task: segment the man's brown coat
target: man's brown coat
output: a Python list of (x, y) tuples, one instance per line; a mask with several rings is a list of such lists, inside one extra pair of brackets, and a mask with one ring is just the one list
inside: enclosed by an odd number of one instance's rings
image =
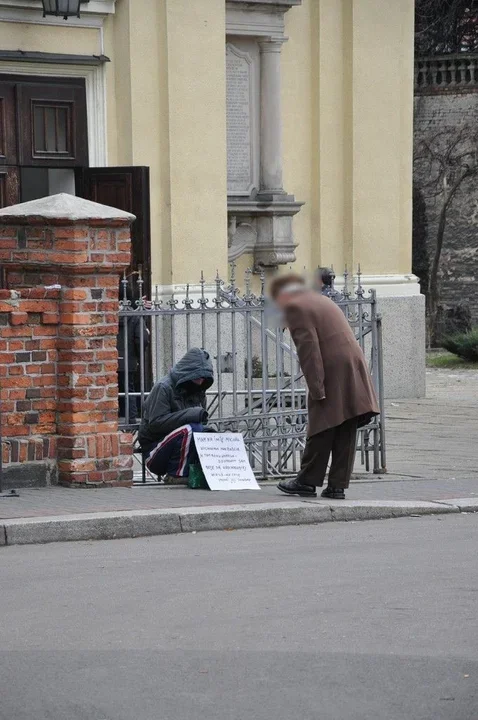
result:
[(301, 368), (308, 386), (308, 436), (314, 435), (356, 417), (360, 426), (368, 423), (373, 416), (379, 413), (378, 403), (364, 355), (343, 312), (332, 300), (313, 291), (304, 290), (293, 295), (285, 310), (286, 321), (296, 347)]

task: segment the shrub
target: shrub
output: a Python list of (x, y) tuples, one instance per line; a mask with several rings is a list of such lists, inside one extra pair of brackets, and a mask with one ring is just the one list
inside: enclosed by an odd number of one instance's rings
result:
[(473, 362), (478, 362), (478, 327), (469, 332), (454, 335), (444, 339), (443, 344), (445, 349), (463, 359)]

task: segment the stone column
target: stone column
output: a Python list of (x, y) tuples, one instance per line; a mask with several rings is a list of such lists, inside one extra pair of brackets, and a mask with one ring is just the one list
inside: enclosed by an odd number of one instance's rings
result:
[(284, 194), (282, 172), (282, 124), (281, 101), (281, 70), (280, 66), (281, 50), (284, 39), (266, 39), (260, 41), (261, 91), (261, 135), (260, 139), (261, 153), (261, 184), (260, 193), (268, 195)]
[[(23, 433), (32, 440), (54, 435), (56, 442), (58, 483), (70, 486), (126, 486), (132, 483), (132, 438), (118, 430), (117, 342), (118, 328), (118, 292), (120, 275), (130, 262), (130, 227), (134, 215), (64, 194), (60, 194), (0, 210), (1, 262), (5, 269), (8, 287), (21, 298), (31, 288), (57, 287), (57, 312), (52, 311), (42, 292), (39, 296), (28, 294), (29, 301), (20, 305), (21, 313), (11, 313), (12, 323), (23, 321), (30, 334), (15, 362), (26, 363), (21, 385), (16, 381), (17, 389), (25, 390), (25, 396), (14, 395), (21, 403), (15, 411), (28, 410), (23, 418), (18, 417)], [(26, 325), (27, 321), (34, 324), (36, 316), (43, 326)], [(51, 338), (51, 344), (41, 344), (45, 335)], [(23, 326), (17, 330), (23, 337), (25, 330)], [(47, 388), (44, 374), (49, 372)], [(43, 418), (40, 410), (49, 410)]]

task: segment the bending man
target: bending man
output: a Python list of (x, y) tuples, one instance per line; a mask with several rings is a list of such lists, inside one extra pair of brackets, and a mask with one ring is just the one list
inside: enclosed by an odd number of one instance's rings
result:
[(330, 299), (306, 288), (301, 277), (293, 274), (276, 278), (271, 287), (272, 298), (283, 312), (298, 354), (300, 365), (308, 387), (308, 423), (307, 440), (300, 471), (295, 479), (279, 483), (278, 488), (287, 495), (316, 496), (316, 487), (323, 485), (330, 456), (332, 456), (327, 488), (321, 493), (324, 498), (345, 499), (345, 489), (349, 487), (355, 457), (357, 429), (370, 421), (379, 411), (373, 386), (363, 353), (346, 318), (340, 308)]

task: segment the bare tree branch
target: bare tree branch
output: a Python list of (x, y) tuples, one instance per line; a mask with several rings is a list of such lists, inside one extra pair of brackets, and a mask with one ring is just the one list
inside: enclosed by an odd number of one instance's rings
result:
[(415, 13), (415, 50), (417, 56), (424, 56), (450, 54), (462, 52), (478, 52), (478, 0), (416, 0)]
[(438, 222), (433, 253), (433, 258), (429, 276), (427, 299), (428, 315), (428, 338), (431, 343), (435, 333), (440, 291), (439, 284), (439, 276), (442, 251), (444, 246), (448, 213), (454, 199), (462, 187), (465, 181), (478, 176), (478, 133), (473, 125), (464, 125), (460, 129), (452, 128), (444, 129), (419, 141), (416, 146), (414, 154), (414, 180), (416, 188), (427, 198), (439, 203)]

